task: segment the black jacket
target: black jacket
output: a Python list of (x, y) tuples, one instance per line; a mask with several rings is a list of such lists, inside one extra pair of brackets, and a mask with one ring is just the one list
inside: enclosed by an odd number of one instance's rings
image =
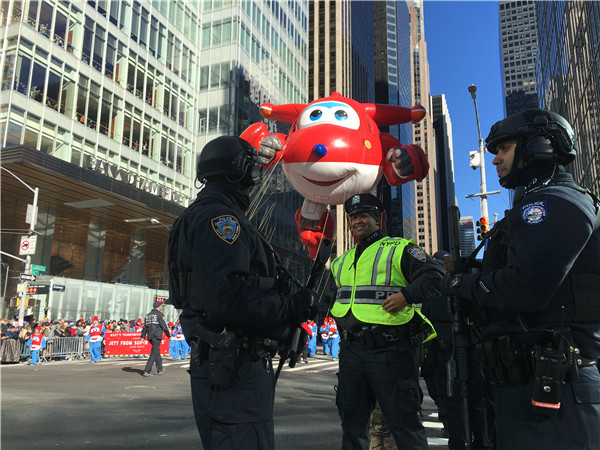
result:
[(141, 339), (146, 339), (146, 337), (148, 341), (155, 339), (162, 339), (164, 332), (169, 339), (170, 337), (169, 329), (164, 318), (163, 313), (156, 309), (154, 309), (149, 313), (147, 314), (144, 320), (144, 325), (141, 332)]
[(247, 206), (243, 197), (232, 185), (212, 182), (207, 184), (199, 194), (195, 204), (189, 207), (180, 219), (177, 235), (169, 240), (169, 263), (172, 285), (176, 276), (187, 274), (188, 286), (177, 286), (184, 292), (180, 320), (187, 340), (195, 337), (194, 330), (200, 321), (217, 332), (225, 327), (250, 335), (271, 337), (280, 340), (288, 331), (293, 312), (293, 305), (289, 298), (281, 292), (276, 281), (278, 274), (278, 265), (272, 250), (254, 225), (245, 218), (244, 210)]
[[(470, 300), (483, 309), (484, 323), (478, 324), (484, 335), (513, 334), (528, 326), (559, 324), (562, 316), (572, 329), (576, 343), (592, 358), (600, 353), (600, 229), (593, 230), (596, 220), (596, 208), (590, 196), (578, 190), (569, 173), (559, 173), (548, 183), (539, 182), (529, 187), (522, 198), (517, 199), (512, 209), (506, 212), (505, 218), (496, 225), (490, 234), (480, 274), (465, 274), (459, 288), (459, 296)], [(564, 303), (565, 309), (561, 313), (557, 307)]]

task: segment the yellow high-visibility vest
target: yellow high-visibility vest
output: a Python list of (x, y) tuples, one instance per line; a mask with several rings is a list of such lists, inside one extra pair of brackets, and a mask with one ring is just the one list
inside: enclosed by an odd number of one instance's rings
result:
[(381, 306), (382, 302), (392, 294), (398, 292), (408, 283), (402, 272), (401, 265), (401, 260), (404, 248), (410, 244), (415, 244), (413, 240), (393, 237), (384, 237), (366, 248), (354, 265), (356, 248), (353, 248), (334, 260), (331, 265), (331, 270), (337, 286), (336, 300), (331, 310), (331, 314), (336, 317), (343, 317), (351, 310), (353, 315), (361, 322), (393, 326), (402, 325), (409, 322), (416, 312), (430, 327), (432, 332), (426, 340), (432, 339), (436, 335), (432, 325), (423, 315), (418, 308), (409, 305), (400, 311), (393, 313), (385, 312)]

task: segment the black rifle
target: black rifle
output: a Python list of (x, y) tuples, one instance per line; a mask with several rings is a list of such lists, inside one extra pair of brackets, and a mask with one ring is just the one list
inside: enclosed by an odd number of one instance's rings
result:
[[(330, 256), (332, 247), (332, 242), (327, 239), (322, 239), (317, 256), (313, 262), (309, 276), (304, 288), (314, 290), (326, 269), (326, 264)], [(302, 323), (295, 329), (288, 346), (280, 353), (280, 361), (276, 373), (276, 380), (277, 380), (285, 362), (289, 357), (289, 367), (294, 368), (297, 362), (297, 359), (304, 343), (300, 343), (300, 339), (302, 335)], [(320, 302), (320, 296), (318, 301), (314, 307), (316, 311)]]
[[(471, 435), (469, 413), (468, 388), (469, 355), (470, 337), (466, 322), (464, 310), (461, 303), (461, 299), (452, 295), (448, 295), (448, 310), (451, 316), (452, 326), (453, 354), (447, 364), (447, 395), (452, 398), (455, 394), (454, 385), (455, 380), (459, 381), (463, 403), (463, 410), (464, 430), (467, 448), (471, 448)], [(460, 253), (460, 235), (459, 231), (460, 213), (459, 208), (451, 205), (448, 209), (450, 244), (450, 251), (452, 258), (451, 274), (455, 275), (462, 272)]]

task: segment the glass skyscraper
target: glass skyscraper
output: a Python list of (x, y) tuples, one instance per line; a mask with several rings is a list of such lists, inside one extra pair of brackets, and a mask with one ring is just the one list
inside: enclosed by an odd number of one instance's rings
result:
[(577, 157), (567, 168), (574, 176), (576, 182), (588, 188), (596, 194), (600, 196), (600, 2), (546, 1), (548, 2), (536, 2), (539, 40), (537, 75), (540, 107), (560, 114), (566, 118), (573, 127), (579, 146)]
[(537, 33), (536, 2), (530, 0), (510, 1), (500, 0), (499, 7), (501, 60), (502, 65), (505, 107), (505, 115), (511, 115), (538, 106), (538, 98), (536, 86), (536, 75), (535, 71), (536, 63)]
[[(410, 40), (410, 18), (408, 12), (408, 7), (405, 1), (380, 1), (373, 4), (374, 13), (375, 77), (375, 102), (406, 107), (412, 106), (410, 61), (411, 63)], [(380, 189), (383, 193), (383, 198), (389, 212), (388, 216), (387, 231), (389, 235), (411, 238), (416, 237), (416, 226), (415, 199), (416, 183), (409, 183), (399, 186), (390, 186), (383, 179), (380, 183)], [(413, 140), (413, 124), (402, 124), (383, 128), (380, 130), (390, 133), (403, 144), (411, 144)]]
[(453, 159), (452, 125), (445, 95), (437, 95), (432, 97), (432, 105), (433, 127), (435, 131), (436, 143), (437, 169), (436, 176), (440, 189), (437, 190), (438, 200), (440, 211), (439, 223), (440, 235), (439, 248), (447, 251), (451, 248), (449, 240), (450, 236), (448, 216), (448, 206), (456, 206), (454, 170)]
[(460, 251), (461, 257), (468, 257), (476, 248), (475, 232), (475, 228), (474, 221), (472, 216), (466, 216), (460, 218), (459, 224), (460, 244)]

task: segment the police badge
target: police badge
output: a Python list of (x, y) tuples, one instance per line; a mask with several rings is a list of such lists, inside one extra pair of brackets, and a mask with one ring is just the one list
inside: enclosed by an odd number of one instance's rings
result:
[(229, 244), (233, 244), (239, 236), (240, 230), (240, 226), (238, 220), (234, 216), (228, 215), (224, 215), (212, 219), (211, 224), (214, 230), (218, 237)]
[(538, 201), (529, 203), (521, 207), (521, 215), (523, 222), (529, 225), (537, 225), (545, 221), (548, 213), (546, 201)]
[(424, 262), (426, 261), (426, 257), (425, 253), (420, 247), (416, 246), (411, 248), (407, 250), (409, 254), (419, 261)]

